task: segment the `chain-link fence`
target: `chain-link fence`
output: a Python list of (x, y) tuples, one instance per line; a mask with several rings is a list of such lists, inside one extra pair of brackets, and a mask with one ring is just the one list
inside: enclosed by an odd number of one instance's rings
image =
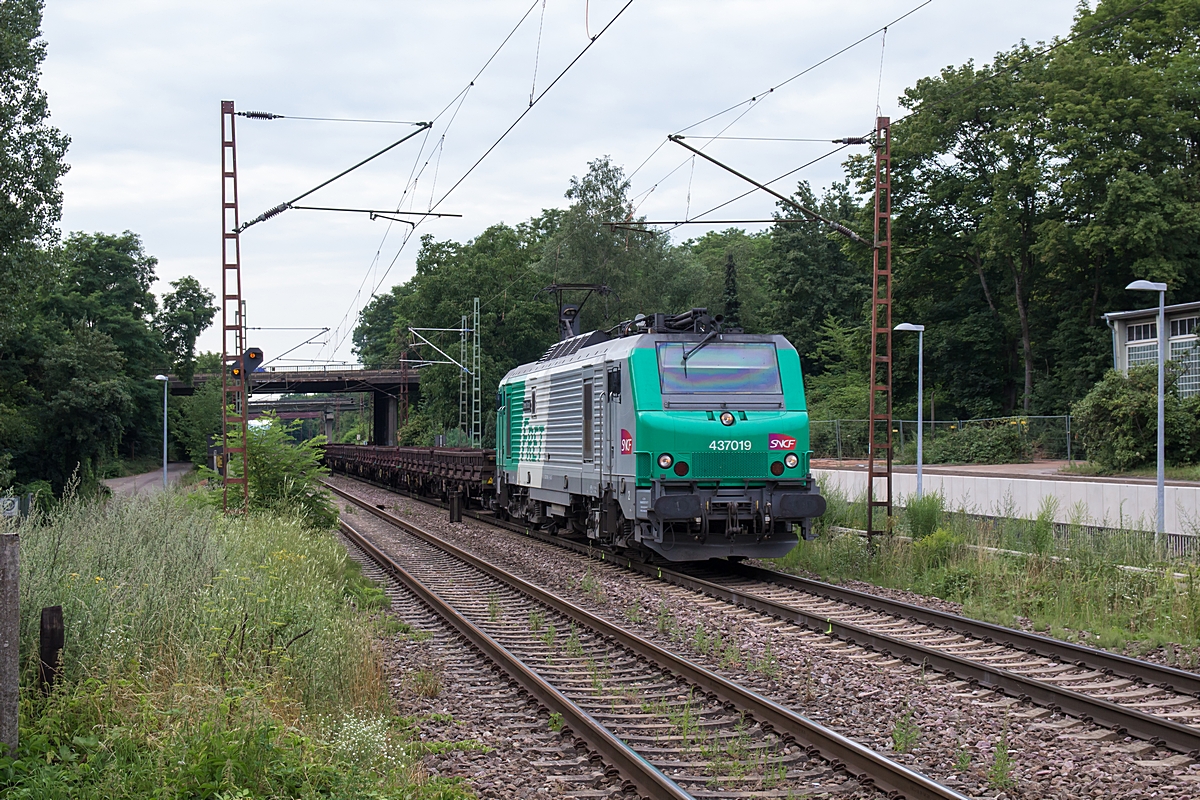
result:
[[(1083, 460), (1086, 456), (1078, 437), (1072, 429), (1070, 415), (924, 421), (923, 462), (930, 464), (971, 463), (1017, 463), (1039, 459)], [(835, 420), (810, 420), (810, 440), (815, 459), (860, 460), (868, 456), (868, 424), (866, 420)], [(894, 462), (915, 464), (918, 427), (916, 420), (893, 419)]]

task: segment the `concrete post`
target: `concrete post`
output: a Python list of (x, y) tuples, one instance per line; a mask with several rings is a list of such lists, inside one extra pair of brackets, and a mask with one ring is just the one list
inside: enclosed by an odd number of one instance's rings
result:
[(373, 395), (374, 403), (373, 416), (372, 443), (376, 445), (392, 446), (396, 445), (397, 398), (384, 392), (374, 390)]
[(0, 534), (0, 747), (6, 747), (9, 755), (15, 758), (18, 741), (19, 623), (18, 579), (19, 559), (19, 536), (14, 533)]

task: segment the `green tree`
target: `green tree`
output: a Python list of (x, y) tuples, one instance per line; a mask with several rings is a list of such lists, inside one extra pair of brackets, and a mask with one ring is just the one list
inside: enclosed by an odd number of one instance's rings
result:
[(613, 294), (607, 297), (593, 297), (581, 311), (581, 330), (606, 329), (639, 313), (682, 311), (691, 306), (698, 277), (693, 264), (671, 258), (669, 241), (666, 237), (612, 229), (608, 224), (637, 222), (628, 194), (630, 185), (622, 169), (606, 156), (589, 162), (585, 176), (572, 176), (565, 197), (572, 201), (546, 239), (541, 261), (541, 272), (554, 282), (594, 283), (608, 286)]
[[(977, 279), (990, 309), (1004, 320), (1019, 348), (1021, 409), (1028, 414), (1032, 409), (1035, 372), (1032, 306), (1045, 293), (1044, 228), (1058, 213), (1051, 194), (1053, 152), (1045, 135), (1047, 127), (1042, 100), (1046, 93), (1045, 66), (1026, 44), (999, 55), (991, 66), (976, 69), (973, 64), (943, 70), (939, 77), (922, 79), (904, 94), (903, 105), (920, 110), (898, 125), (893, 135), (893, 154), (900, 177), (892, 207), (902, 221), (900, 240), (931, 248), (940, 256), (936, 265), (926, 258), (924, 266), (934, 268), (948, 290), (943, 298)], [(1001, 292), (1010, 301), (1001, 305)]]
[(108, 336), (121, 353), (125, 367), (126, 390), (134, 404), (135, 415), (122, 436), (122, 452), (131, 455), (156, 447), (161, 436), (155, 420), (161, 412), (161, 387), (152, 379), (155, 374), (169, 369), (160, 334), (152, 326), (158, 302), (149, 288), (156, 279), (154, 270), (158, 260), (145, 253), (139, 237), (129, 230), (120, 235), (73, 233), (57, 253), (58, 273), (55, 283), (41, 303), (43, 314), (69, 326), (81, 321)]
[[(465, 313), (470, 321), (474, 297), (481, 298), (481, 370), (485, 439), (490, 439), (494, 429), (494, 410), (489, 402), (501, 377), (514, 366), (537, 359), (556, 338), (555, 309), (541, 290), (547, 281), (535, 266), (543, 250), (546, 223), (542, 218), (520, 226), (494, 225), (466, 244), (423, 237), (413, 279), (374, 300), (362, 314), (353, 337), (361, 359), (372, 365), (396, 365), (402, 347), (412, 358), (443, 359), (427, 345), (413, 346), (409, 327), (458, 328)], [(435, 364), (421, 369), (420, 414), (412, 417), (413, 431), (401, 431), (401, 440), (416, 443), (414, 437), (428, 438), (459, 423), (459, 368), (453, 365)], [(458, 335), (446, 334), (434, 342), (457, 360)]]
[(221, 380), (207, 380), (196, 388), (192, 396), (172, 397), (169, 409), (169, 429), (182, 454), (198, 466), (204, 466), (207, 462), (209, 436), (219, 436), (221, 432), (221, 417), (222, 391)]
[(49, 478), (58, 492), (77, 469), (85, 487), (94, 483), (100, 463), (114, 454), (123, 432), (132, 419), (134, 407), (123, 372), (124, 357), (109, 335), (80, 321), (62, 341), (42, 358), (45, 403), (39, 414), (41, 431), (39, 476)]
[(724, 312), (725, 324), (734, 327), (740, 327), (740, 300), (738, 292), (737, 269), (732, 253), (726, 253), (724, 291)]
[[(1157, 364), (1133, 367), (1126, 376), (1112, 369), (1072, 410), (1074, 426), (1086, 449), (1088, 460), (1104, 470), (1120, 472), (1155, 463), (1157, 451)], [(1166, 458), (1171, 464), (1190, 464), (1200, 460), (1200, 396), (1181, 401), (1175, 383), (1181, 370), (1177, 364), (1171, 363), (1164, 406)]]
[[(841, 235), (830, 234), (822, 223), (806, 220), (775, 223), (770, 232), (770, 248), (764, 273), (769, 296), (765, 311), (770, 331), (785, 334), (799, 352), (805, 369), (823, 369), (823, 362), (815, 357), (823, 338), (822, 329), (831, 316), (835, 326), (866, 325), (865, 305), (870, 295), (870, 266), (862, 260), (868, 253), (856, 260), (848, 256)], [(797, 202), (832, 219), (852, 221), (859, 213), (845, 185), (836, 185), (818, 200), (805, 182), (801, 182), (793, 196)], [(779, 217), (791, 220), (798, 215), (781, 202)]]
[(29, 307), (48, 276), (49, 264), (42, 249), (55, 241), (62, 200), (59, 180), (69, 167), (63, 161), (70, 140), (48, 123), (50, 113), (46, 94), (39, 85), (41, 65), (47, 48), (40, 36), (42, 0), (11, 0), (0, 5), (0, 293), (4, 298), (4, 309), (0, 314), (0, 352), (6, 341), (24, 328)]
[(162, 299), (162, 309), (154, 322), (163, 340), (165, 348), (172, 360), (176, 377), (185, 382), (190, 382), (194, 372), (195, 360), (195, 344), (198, 337), (210, 324), (218, 309), (214, 304), (215, 297), (190, 275), (171, 282), (172, 291), (165, 294)]
[(772, 332), (765, 312), (769, 303), (767, 270), (773, 265), (769, 262), (770, 233), (748, 233), (742, 229), (731, 228), (724, 231), (712, 231), (673, 247), (670, 254), (672, 263), (680, 265), (689, 284), (690, 296), (681, 298), (678, 305), (657, 307), (678, 310), (693, 307), (707, 307), (714, 313), (725, 313), (725, 266), (731, 256), (736, 265), (736, 288), (739, 323), (749, 333)]

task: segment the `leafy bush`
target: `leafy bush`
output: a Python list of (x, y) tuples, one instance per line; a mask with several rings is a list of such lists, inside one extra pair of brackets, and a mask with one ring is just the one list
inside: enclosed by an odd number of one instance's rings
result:
[[(1150, 364), (1131, 368), (1127, 376), (1111, 369), (1072, 410), (1073, 422), (1087, 450), (1089, 461), (1108, 471), (1124, 471), (1155, 463), (1157, 455), (1157, 365)], [(1180, 402), (1176, 382), (1181, 370), (1177, 364), (1169, 363), (1164, 407), (1166, 426), (1166, 459), (1173, 464), (1191, 464), (1200, 460), (1200, 395)]]
[[(250, 506), (252, 510), (272, 511), (285, 514), (298, 514), (311, 527), (324, 530), (337, 524), (337, 512), (330, 495), (319, 480), (330, 472), (322, 463), (322, 448), (326, 439), (321, 435), (298, 443), (292, 435), (300, 423), (281, 421), (270, 412), (250, 427), (248, 438)], [(240, 464), (235, 458), (231, 465), (231, 475), (241, 475)], [(216, 485), (221, 477), (210, 471), (204, 472)], [(235, 446), (240, 437), (230, 437)], [(220, 502), (215, 491), (213, 501)]]
[(919, 541), (929, 536), (940, 525), (944, 509), (944, 496), (940, 493), (927, 493), (918, 498), (914, 495), (909, 497), (904, 512), (912, 538)]
[(974, 424), (947, 431), (939, 431), (927, 441), (925, 451), (929, 463), (960, 463), (983, 464), (1019, 463), (1033, 460), (1033, 449), (1019, 424), (1002, 423), (995, 425)]

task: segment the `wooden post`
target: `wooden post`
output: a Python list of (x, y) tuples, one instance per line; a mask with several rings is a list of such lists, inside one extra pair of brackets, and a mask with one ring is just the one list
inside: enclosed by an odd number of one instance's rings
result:
[(39, 647), (39, 687), (43, 695), (48, 695), (55, 684), (60, 673), (62, 652), (65, 644), (65, 635), (62, 606), (42, 608)]
[(5, 752), (15, 759), (18, 745), (19, 661), (19, 594), (18, 590), (19, 560), (19, 536), (14, 533), (0, 534), (0, 748), (6, 748)]

